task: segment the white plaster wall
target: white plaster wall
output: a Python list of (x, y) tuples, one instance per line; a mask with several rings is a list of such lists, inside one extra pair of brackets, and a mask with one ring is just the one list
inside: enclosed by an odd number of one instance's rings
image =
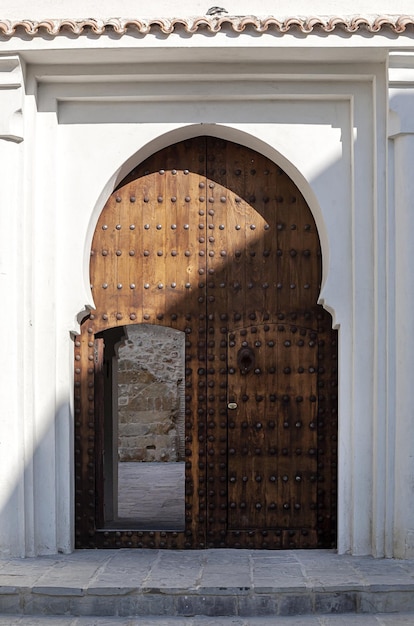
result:
[[(123, 0), (121, 4), (118, 0), (71, 0), (70, 5), (64, 0), (37, 0), (35, 4), (29, 0), (2, 0), (2, 18), (16, 19), (27, 18), (35, 19), (48, 18), (84, 17), (145, 16), (175, 16), (202, 15), (206, 13), (210, 7), (216, 6), (213, 2), (206, 0), (153, 0), (150, 5), (141, 5), (134, 0)], [(269, 15), (273, 14), (284, 16), (300, 15), (357, 14), (412, 14), (412, 0), (349, 0), (345, 3), (340, 0), (313, 0), (311, 7), (308, 0), (281, 0), (275, 5), (274, 0), (261, 0), (258, 4), (248, 0), (226, 0), (218, 5), (223, 7), (232, 15)]]
[(414, 414), (412, 398), (412, 376), (414, 369), (412, 331), (412, 314), (414, 299), (414, 283), (412, 269), (414, 213), (414, 185), (412, 173), (412, 167), (414, 156), (414, 55), (395, 53), (390, 60), (390, 106), (392, 114), (390, 120), (390, 171), (394, 174), (390, 197), (390, 206), (394, 219), (392, 232), (395, 246), (395, 262), (392, 268), (395, 288), (393, 301), (395, 316), (395, 324), (393, 331), (395, 358), (395, 396), (393, 408), (395, 416), (395, 481), (394, 485), (395, 503), (395, 521), (393, 541), (393, 551), (399, 558), (414, 558), (414, 455), (413, 450)]

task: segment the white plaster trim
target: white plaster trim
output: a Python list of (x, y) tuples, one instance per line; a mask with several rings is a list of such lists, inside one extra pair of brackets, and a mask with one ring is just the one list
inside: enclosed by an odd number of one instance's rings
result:
[(130, 30), (143, 35), (158, 31), (167, 34), (182, 30), (192, 35), (200, 31), (218, 32), (224, 28), (229, 28), (237, 33), (242, 33), (247, 29), (262, 33), (269, 31), (281, 34), (298, 31), (304, 34), (315, 32), (331, 33), (341, 31), (352, 34), (362, 31), (374, 34), (386, 29), (396, 34), (408, 32), (413, 33), (414, 15), (394, 15), (310, 16), (305, 17), (295, 16), (279, 19), (273, 16), (210, 16), (165, 18), (139, 18), (79, 19), (9, 20), (0, 20), (0, 35), (8, 37), (18, 35), (23, 31), (28, 35), (34, 36), (47, 34), (53, 36), (70, 32), (76, 35), (91, 32), (97, 35), (101, 35), (113, 32), (119, 35), (124, 35)]
[(19, 143), (23, 140), (22, 105), (22, 95), (23, 75), (20, 60), (18, 56), (0, 58), (0, 109), (2, 112), (0, 119), (0, 139), (2, 139)]

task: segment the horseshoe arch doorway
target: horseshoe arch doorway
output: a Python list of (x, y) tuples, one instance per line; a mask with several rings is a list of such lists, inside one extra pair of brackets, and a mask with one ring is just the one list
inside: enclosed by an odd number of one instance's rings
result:
[[(109, 197), (96, 226), (91, 251), (90, 274), (96, 308), (85, 318), (75, 342), (75, 387), (76, 547), (200, 548), (226, 547), (282, 549), (336, 546), (337, 416), (337, 331), (332, 329), (332, 318), (317, 302), (320, 289), (322, 262), (320, 242), (312, 213), (293, 181), (272, 161), (249, 148), (206, 135), (174, 144), (156, 153), (130, 172)], [(176, 458), (183, 470), (176, 497), (180, 510), (174, 522), (157, 519), (146, 522), (140, 515), (140, 499), (129, 521), (118, 515), (115, 507), (120, 459), (118, 416), (121, 391), (114, 372), (119, 366), (119, 349), (133, 333), (140, 334), (139, 365), (130, 366), (133, 376), (154, 353), (148, 342), (148, 334), (156, 338), (161, 362), (175, 336), (180, 348), (174, 351), (172, 385), (179, 383), (182, 427), (177, 428)], [(154, 466), (141, 456), (136, 462), (149, 473), (149, 487), (156, 480)]]

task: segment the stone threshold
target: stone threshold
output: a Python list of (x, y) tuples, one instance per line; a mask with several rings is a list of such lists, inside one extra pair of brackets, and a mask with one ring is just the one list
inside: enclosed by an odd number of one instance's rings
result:
[(408, 561), (366, 557), (338, 556), (334, 551), (324, 550), (307, 551), (219, 550), (192, 551), (122, 550), (82, 550), (70, 554), (21, 559), (0, 559), (0, 615), (52, 615), (121, 617), (136, 616), (232, 616), (236, 617), (267, 616), (319, 615), (346, 613), (394, 613), (414, 611), (414, 560)]

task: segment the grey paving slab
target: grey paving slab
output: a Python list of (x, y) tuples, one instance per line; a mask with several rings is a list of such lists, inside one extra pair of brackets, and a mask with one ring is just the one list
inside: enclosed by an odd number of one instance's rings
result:
[[(137, 588), (141, 588), (155, 563), (162, 557), (160, 551), (144, 550), (132, 551), (122, 550), (120, 551), (97, 551), (95, 552), (107, 554), (107, 558), (91, 578), (88, 587), (88, 593), (96, 594), (101, 592), (106, 593), (111, 589), (120, 593), (127, 593), (132, 590)], [(94, 552), (88, 552), (92, 561), (95, 559)]]
[(202, 552), (198, 552), (194, 555), (188, 552), (183, 552), (178, 560), (176, 552), (163, 551), (159, 553), (159, 557), (154, 563), (151, 569), (142, 584), (144, 589), (158, 589), (175, 591), (180, 590), (195, 590), (198, 586), (206, 556)]
[(228, 593), (235, 593), (233, 594), (245, 593), (252, 588), (252, 575), (250, 554), (243, 551), (212, 550), (207, 553), (201, 574), (199, 585), (204, 593), (215, 593), (219, 594)]

